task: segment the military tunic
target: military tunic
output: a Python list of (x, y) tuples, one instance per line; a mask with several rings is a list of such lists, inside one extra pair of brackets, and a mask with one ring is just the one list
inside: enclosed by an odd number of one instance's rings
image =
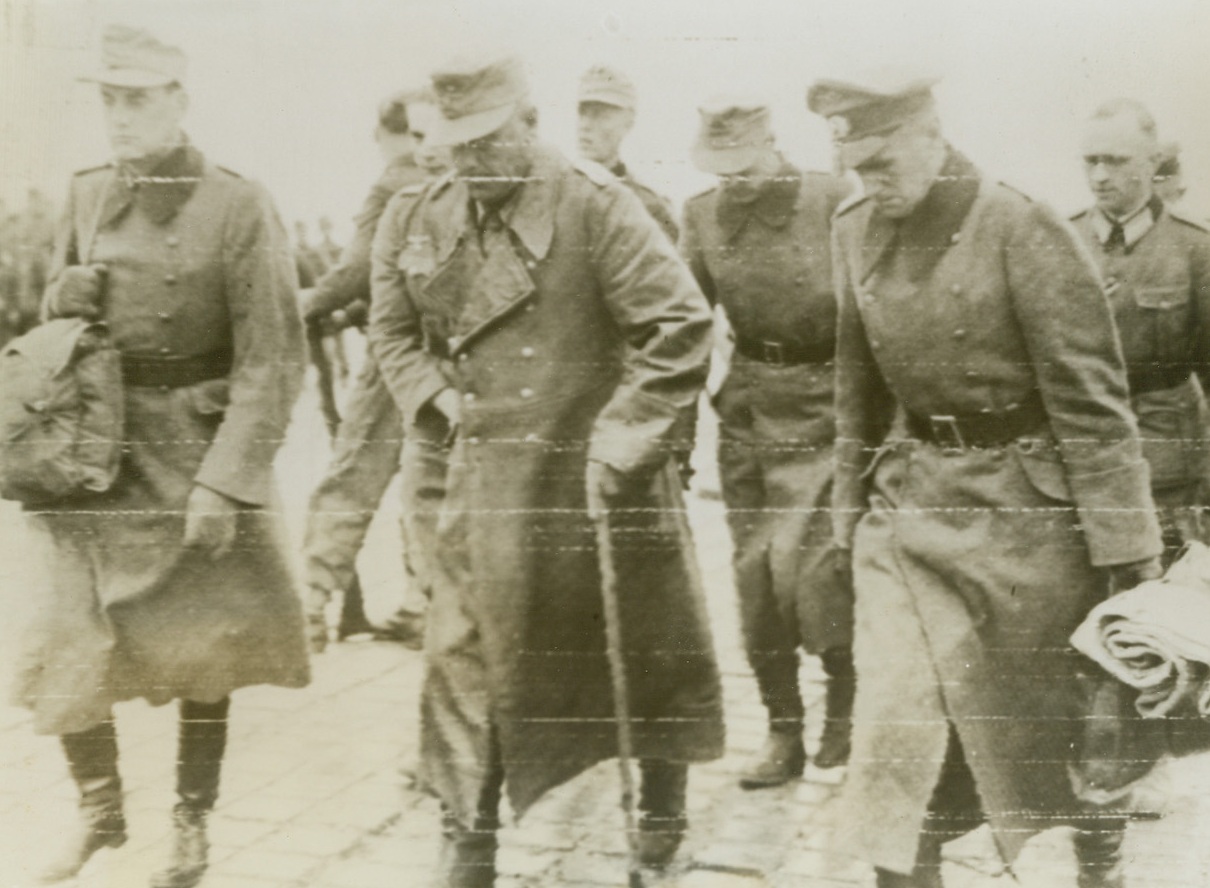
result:
[(720, 420), (719, 469), (735, 549), (733, 561), (749, 655), (779, 656), (791, 676), (797, 675), (797, 643), (814, 653), (851, 643), (852, 595), (831, 567), (830, 505), (834, 422), (833, 363), (836, 310), (830, 255), (830, 219), (847, 187), (829, 174), (803, 173), (787, 162), (753, 204), (736, 204), (717, 188), (692, 198), (686, 205), (681, 251), (708, 299), (723, 307), (737, 341), (732, 363), (714, 402)]
[[(154, 385), (146, 376), (125, 385), (126, 449), (118, 479), (109, 492), (28, 514), (39, 551), (30, 561), (45, 569), (42, 614), (27, 638), (16, 697), (34, 710), (36, 729), (49, 734), (82, 731), (107, 717), (112, 703), (141, 696), (158, 705), (176, 697), (213, 703), (241, 686), (264, 683), (300, 688), (309, 678), (301, 611), (280, 522), (272, 466), (302, 380), (303, 342), (295, 295), (296, 277), (286, 237), (270, 198), (260, 186), (212, 165), (187, 145), (174, 151), (134, 188), (111, 166), (76, 174), (57, 241), (52, 280), (67, 266), (102, 262), (108, 269), (102, 309), (116, 344), (126, 358), (166, 365), (185, 359), (211, 367), (208, 378), (188, 385)], [(183, 547), (186, 500), (196, 483), (239, 502), (236, 541), (230, 553), (217, 560)]]
[(1155, 198), (1125, 227), (1123, 243), (1117, 247), (1107, 242), (1111, 223), (1095, 208), (1075, 216), (1074, 223), (1099, 264), (1115, 317), (1127, 366), (1133, 406), (1143, 440), (1143, 453), (1149, 464), (1153, 494), (1160, 509), (1169, 554), (1191, 539), (1205, 539), (1200, 514), (1206, 495), (1206, 475), (1210, 457), (1204, 389), (1210, 375), (1210, 232), (1202, 224), (1185, 219)]
[(442, 442), (450, 430), (430, 400), (446, 387), (456, 390), (464, 402), (438, 521), (440, 548), (426, 639), (427, 672), (422, 703), (423, 777), (463, 823), (471, 823), (491, 769), (492, 736), (498, 737), (512, 808), (520, 815), (545, 791), (618, 751), (602, 617), (602, 594), (595, 534), (586, 512), (585, 461), (596, 459), (623, 471), (655, 473), (637, 508), (611, 517), (637, 757), (690, 762), (722, 754), (722, 718), (718, 670), (677, 479), (665, 439), (679, 412), (699, 394), (710, 347), (710, 310), (675, 252), (634, 196), (603, 168), (586, 175), (548, 148), (539, 148), (533, 171), (505, 205), (500, 227), (479, 229), (465, 185), (451, 178), (438, 182), (410, 209), (398, 199), (384, 217), (375, 243), (371, 344), (405, 419), (407, 441)]
[[(345, 413), (333, 443), (331, 466), (310, 498), (304, 548), (308, 583), (327, 592), (349, 589), (354, 578), (356, 559), (382, 497), (399, 468), (402, 448), (402, 419), (371, 354), (367, 354), (348, 399)], [(368, 305), (370, 298), (370, 260), (374, 231), (390, 198), (406, 187), (417, 193), (425, 175), (409, 158), (389, 164), (373, 187), (355, 221), (356, 229), (338, 264), (317, 282), (311, 310), (322, 316), (360, 302)]]
[[(1067, 226), (1048, 209), (1003, 186), (985, 182), (965, 159), (952, 153), (930, 193), (908, 219), (897, 223), (875, 214), (872, 201), (859, 202), (837, 217), (834, 230), (840, 309), (837, 355), (838, 444), (834, 517), (837, 542), (854, 547), (857, 690), (852, 759), (843, 797), (842, 842), (857, 855), (887, 869), (908, 872), (953, 729), (976, 781), (979, 798), (1003, 856), (1012, 861), (1029, 834), (1060, 823), (1076, 809), (1067, 773), (1080, 713), (1068, 636), (1106, 589), (1098, 568), (1157, 556), (1160, 540), (1112, 317), (1090, 258)], [(977, 430), (1000, 429), (1002, 440), (962, 441)]]

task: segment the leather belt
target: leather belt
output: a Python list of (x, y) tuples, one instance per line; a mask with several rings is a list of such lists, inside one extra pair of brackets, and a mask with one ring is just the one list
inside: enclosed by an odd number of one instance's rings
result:
[(1191, 373), (1187, 366), (1179, 367), (1149, 367), (1139, 372), (1128, 374), (1130, 392), (1133, 396), (1177, 387), (1189, 381)]
[(926, 416), (907, 412), (907, 430), (913, 438), (948, 449), (986, 448), (1000, 446), (1036, 431), (1046, 424), (1047, 418), (1040, 396), (1035, 395), (1017, 407), (994, 412), (953, 415), (936, 415)]
[(735, 342), (736, 351), (749, 359), (768, 364), (783, 366), (823, 363), (833, 360), (835, 345), (831, 340), (814, 346), (807, 346), (797, 343), (788, 343), (737, 336)]
[(186, 356), (158, 356), (123, 354), (121, 358), (123, 381), (127, 386), (139, 387), (180, 388), (227, 376), (231, 370), (233, 358), (230, 350), (217, 350), (205, 354)]

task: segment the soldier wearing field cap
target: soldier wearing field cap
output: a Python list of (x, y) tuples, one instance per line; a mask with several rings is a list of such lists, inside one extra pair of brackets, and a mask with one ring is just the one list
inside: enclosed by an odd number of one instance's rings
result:
[(848, 187), (833, 175), (800, 171), (777, 151), (768, 105), (756, 99), (723, 96), (700, 107), (701, 127), (692, 155), (698, 168), (718, 176), (719, 185), (687, 201), (680, 249), (707, 298), (724, 309), (735, 340), (728, 376), (713, 401), (720, 420), (718, 463), (734, 546), (733, 563), (746, 651), (768, 713), (769, 731), (765, 746), (740, 777), (745, 789), (778, 785), (802, 775), (805, 766), (804, 709), (798, 682), (798, 647), (821, 657), (828, 678), (825, 728), (815, 763), (825, 769), (847, 762), (853, 683), (851, 651), (852, 597), (845, 575), (836, 571), (830, 545), (830, 504), (834, 426), (833, 363), (836, 314), (829, 249), (831, 217)]
[[(1082, 817), (1067, 774), (1081, 710), (1068, 637), (1090, 608), (1109, 592), (1160, 574), (1161, 541), (1113, 318), (1090, 257), (1069, 226), (1046, 207), (984, 176), (943, 137), (930, 79), (883, 71), (858, 81), (817, 81), (808, 92), (808, 107), (828, 120), (840, 160), (862, 178), (866, 197), (842, 210), (834, 221), (834, 259), (840, 301), (837, 349), (837, 441), (834, 503), (835, 543), (854, 559), (856, 689), (852, 764), (845, 784), (841, 833), (848, 850), (876, 865), (878, 886), (939, 886), (941, 844), (988, 820), (1003, 857), (1011, 863), (1030, 834)], [(1083, 847), (1081, 886), (1113, 886), (1115, 858)]]
[(155, 704), (180, 700), (180, 731), (171, 857), (167, 867), (152, 877), (153, 888), (192, 888), (207, 869), (206, 819), (217, 800), (231, 691), (262, 682), (298, 688), (309, 680), (302, 615), (278, 521), (272, 466), (301, 384), (303, 349), (292, 254), (272, 201), (262, 187), (211, 163), (183, 136), (185, 55), (143, 31), (114, 25), (102, 34), (102, 69), (84, 79), (99, 84), (114, 160), (73, 176), (44, 301), (47, 316), (103, 319), (122, 355), (127, 440), (119, 476), (108, 492), (29, 513), (40, 566), (47, 570), (43, 612), (28, 637), (17, 686), (18, 699), (33, 710), (36, 731), (59, 734), (80, 794), (81, 821), (44, 879), (70, 879), (100, 848), (121, 846), (127, 839), (112, 706), (140, 696)]
[[(687, 763), (719, 757), (723, 741), (719, 679), (669, 437), (677, 417), (697, 398), (705, 379), (711, 339), (710, 309), (673, 247), (632, 192), (597, 164), (574, 165), (537, 140), (536, 118), (519, 58), (505, 53), (484, 53), (455, 60), (432, 75), (441, 117), (429, 131), (430, 143), (450, 145), (456, 173), (429, 186), (415, 202), (397, 200), (385, 211), (373, 251), (371, 345), (405, 420), (407, 445), (449, 450), (449, 476), (440, 510), (422, 702), (422, 778), (443, 802), (443, 886), (494, 885), (496, 836), (502, 787), (507, 789), (513, 810), (521, 815), (546, 791), (618, 752), (618, 728), (602, 619), (603, 593), (619, 597), (634, 752), (643, 761), (638, 848), (644, 863), (663, 866), (675, 853), (684, 832)], [(603, 583), (599, 539), (587, 509), (590, 498), (607, 508), (615, 588)]]

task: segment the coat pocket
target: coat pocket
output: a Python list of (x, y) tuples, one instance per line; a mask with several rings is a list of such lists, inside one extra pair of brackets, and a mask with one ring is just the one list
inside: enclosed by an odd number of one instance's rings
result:
[(1012, 444), (1011, 450), (1031, 486), (1048, 499), (1067, 504), (1074, 503), (1074, 499), (1067, 476), (1067, 471), (1060, 455), (1054, 445), (1044, 442), (1028, 440)]
[(1141, 308), (1156, 309), (1168, 309), (1177, 307), (1188, 303), (1190, 287), (1188, 282), (1183, 283), (1144, 287), (1135, 285), (1135, 301)]

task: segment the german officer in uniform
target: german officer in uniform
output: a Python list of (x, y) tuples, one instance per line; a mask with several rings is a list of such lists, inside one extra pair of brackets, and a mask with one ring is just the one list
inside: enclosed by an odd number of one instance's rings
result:
[[(1096, 204), (1073, 218), (1074, 224), (1098, 263), (1117, 325), (1126, 365), (1133, 409), (1137, 419), (1165, 544), (1164, 564), (1170, 563), (1186, 542), (1205, 539), (1202, 515), (1206, 499), (1207, 462), (1210, 457), (1204, 384), (1208, 379), (1206, 357), (1210, 352), (1210, 230), (1189, 219), (1158, 196), (1155, 183), (1163, 155), (1153, 117), (1141, 103), (1119, 98), (1100, 105), (1088, 120), (1083, 140), (1084, 170)], [(1125, 800), (1146, 762), (1136, 760), (1121, 768), (1083, 770), (1077, 787), (1103, 813), (1101, 828), (1080, 833), (1076, 843), (1083, 856), (1119, 857), (1125, 824), (1112, 814)], [(1166, 726), (1159, 723), (1138, 723), (1137, 730), (1157, 730)]]
[[(595, 65), (584, 72), (579, 83), (577, 114), (577, 130), (579, 153), (582, 158), (605, 167), (635, 194), (672, 243), (676, 243), (679, 234), (671, 202), (637, 179), (621, 158), (622, 144), (633, 128), (637, 109), (637, 89), (622, 71), (603, 65)], [(696, 437), (697, 405), (695, 401), (684, 412), (670, 434), (684, 487), (688, 489), (693, 472), (691, 460)]]
[(99, 82), (114, 162), (73, 176), (45, 301), (46, 314), (105, 320), (123, 357), (127, 451), (116, 483), (107, 493), (29, 515), (49, 571), (43, 615), (30, 637), (18, 689), (40, 732), (59, 734), (81, 796), (82, 824), (45, 878), (68, 879), (99, 849), (126, 841), (112, 704), (141, 696), (155, 704), (181, 700), (174, 844), (169, 866), (152, 878), (154, 888), (189, 888), (200, 880), (207, 864), (206, 818), (217, 797), (231, 691), (261, 682), (299, 688), (309, 681), (302, 613), (277, 520), (272, 465), (302, 380), (303, 348), (291, 251), (274, 206), (262, 187), (210, 163), (183, 134), (185, 56), (142, 31), (113, 25), (102, 36), (102, 70), (88, 79)]
[[(1066, 652), (1069, 634), (1107, 590), (1106, 573), (1119, 589), (1159, 574), (1160, 537), (1111, 311), (1087, 252), (1067, 225), (1047, 208), (985, 178), (942, 137), (929, 79), (903, 80), (872, 76), (869, 82), (818, 81), (808, 92), (808, 106), (829, 120), (844, 165), (861, 176), (867, 196), (839, 214), (833, 226), (840, 305), (837, 353), (837, 463), (833, 511), (837, 546), (852, 550), (855, 579), (855, 657), (858, 676), (852, 763), (844, 791), (842, 832), (851, 851), (876, 865), (879, 886), (939, 886), (940, 844), (988, 820), (1002, 856), (1011, 863), (1030, 834), (1080, 816), (1067, 773), (1080, 715), (1074, 658)], [(1107, 885), (1112, 867), (1086, 867), (1081, 885)]]
[[(348, 406), (334, 439), (331, 465), (310, 498), (304, 545), (312, 649), (323, 650), (327, 635), (323, 608), (335, 593), (343, 599), (339, 632), (342, 637), (360, 623), (367, 625), (355, 563), (381, 499), (398, 470), (402, 443), (402, 419), (371, 355), (367, 355), (348, 400)], [(403, 188), (417, 192), (429, 174), (416, 162), (423, 131), (414, 131), (411, 118), (432, 100), (421, 93), (391, 96), (379, 108), (375, 139), (386, 164), (355, 220), (355, 232), (337, 264), (305, 296), (303, 315), (308, 323), (366, 324), (370, 297), (370, 255), (374, 232), (388, 201)], [(401, 607), (379, 633), (417, 644), (423, 633), (423, 617), (421, 609)]]
[[(440, 505), (438, 558), (426, 640), (427, 675), (422, 700), (422, 776), (444, 805), (443, 885), (493, 885), (499, 797), (504, 785), (518, 815), (548, 790), (619, 751), (602, 616), (602, 593), (619, 595), (635, 754), (644, 760), (639, 840), (645, 863), (666, 864), (682, 840), (686, 763), (716, 758), (723, 751), (719, 679), (668, 435), (679, 413), (696, 398), (704, 382), (711, 337), (710, 310), (672, 246), (632, 193), (598, 164), (572, 165), (536, 139), (536, 118), (518, 58), (488, 55), (454, 62), (432, 75), (442, 116), (429, 140), (451, 145), (456, 172), (384, 216), (374, 247), (371, 344), (405, 420), (407, 441), (452, 442), (447, 492)], [(597, 538), (586, 508), (589, 492), (607, 502), (617, 588), (603, 590)]]
[(740, 778), (745, 789), (778, 785), (802, 774), (806, 759), (802, 733), (804, 710), (798, 683), (798, 646), (821, 656), (828, 677), (825, 730), (815, 764), (825, 769), (847, 762), (853, 683), (851, 651), (852, 596), (843, 575), (834, 570), (829, 516), (834, 432), (833, 364), (836, 312), (829, 247), (830, 219), (848, 187), (832, 175), (801, 172), (776, 150), (768, 106), (757, 100), (722, 97), (701, 107), (701, 129), (693, 153), (697, 167), (720, 178), (718, 186), (687, 201), (680, 249), (708, 300), (723, 307), (735, 337), (733, 361), (714, 403), (720, 420), (718, 465), (734, 548), (733, 560), (746, 651), (769, 716), (769, 735), (763, 750)]

